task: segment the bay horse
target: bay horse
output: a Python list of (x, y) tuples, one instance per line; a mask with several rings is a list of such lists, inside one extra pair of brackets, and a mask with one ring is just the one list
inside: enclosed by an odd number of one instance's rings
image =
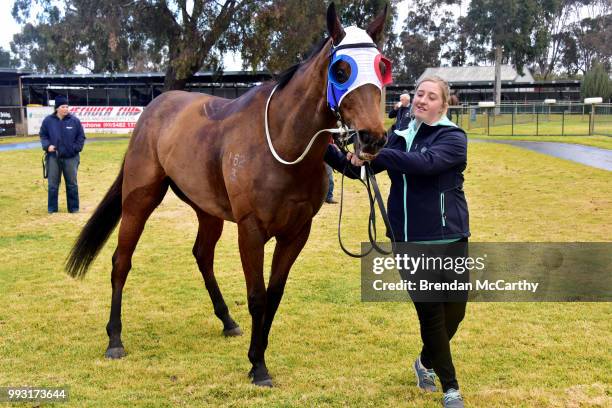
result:
[[(329, 36), (308, 59), (286, 71), (277, 83), (264, 83), (234, 100), (181, 91), (166, 92), (154, 99), (141, 115), (134, 130), (118, 176), (76, 240), (66, 263), (67, 272), (74, 277), (82, 277), (120, 220), (118, 243), (112, 258), (112, 295), (109, 321), (106, 328), (110, 340), (104, 356), (113, 360), (126, 355), (121, 338), (122, 325), (121, 320), (122, 292), (132, 265), (131, 259), (148, 217), (161, 202), (169, 187), (196, 212), (199, 225), (193, 252), (213, 304), (214, 312), (223, 324), (223, 333), (228, 336), (241, 335), (241, 329), (231, 316), (215, 278), (213, 268), (214, 250), (226, 220), (237, 223), (239, 251), (245, 278), (249, 312), (252, 318), (252, 330), (248, 357), (252, 365), (249, 375), (255, 385), (273, 386), (264, 356), (273, 319), (282, 297), (289, 271), (307, 241), (313, 218), (322, 205), (328, 188), (323, 158), (330, 136), (318, 137), (302, 161), (294, 165), (283, 164), (273, 158), (272, 147), (284, 158), (295, 158), (302, 152), (311, 136), (321, 129), (334, 127), (338, 118), (327, 106), (326, 92), (333, 46), (339, 44), (346, 34), (331, 3), (327, 11), (327, 25)], [(374, 156), (385, 143), (385, 131), (379, 110), (381, 94), (380, 87), (366, 83), (344, 96), (338, 113), (352, 129), (358, 130), (361, 154)], [(267, 289), (263, 272), (264, 246), (273, 236), (277, 239)], [(381, 40), (387, 10), (386, 6), (384, 11), (373, 20), (366, 31), (373, 44)], [(349, 65), (342, 62), (334, 67), (336, 77), (348, 76)], [(272, 145), (265, 143), (268, 132)]]

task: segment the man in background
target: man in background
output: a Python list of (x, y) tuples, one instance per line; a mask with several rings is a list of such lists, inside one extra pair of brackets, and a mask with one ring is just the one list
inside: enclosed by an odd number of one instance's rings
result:
[(44, 119), (40, 131), (40, 136), (42, 147), (46, 154), (45, 160), (48, 172), (48, 213), (54, 213), (58, 211), (58, 194), (62, 172), (66, 185), (67, 208), (70, 213), (75, 213), (79, 211), (79, 199), (77, 179), (77, 172), (80, 161), (80, 153), (84, 147), (85, 137), (83, 128), (79, 119), (70, 114), (67, 97), (59, 95), (55, 99), (55, 111)]
[(400, 101), (395, 104), (393, 109), (389, 113), (388, 118), (396, 118), (396, 122), (392, 127), (392, 131), (397, 130), (403, 130), (407, 129), (409, 124), (411, 120), (410, 113), (411, 108), (410, 101), (410, 96), (407, 92), (400, 95)]

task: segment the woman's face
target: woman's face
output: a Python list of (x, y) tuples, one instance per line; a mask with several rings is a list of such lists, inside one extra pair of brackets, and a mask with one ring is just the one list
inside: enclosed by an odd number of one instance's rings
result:
[(416, 92), (413, 102), (413, 112), (416, 119), (426, 123), (431, 124), (439, 120), (444, 112), (445, 105), (440, 87), (437, 83), (429, 81), (421, 83)]

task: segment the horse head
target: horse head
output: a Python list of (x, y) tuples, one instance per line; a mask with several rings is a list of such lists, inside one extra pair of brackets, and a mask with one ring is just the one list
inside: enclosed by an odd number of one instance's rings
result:
[(380, 52), (377, 45), (381, 40), (387, 12), (387, 5), (380, 15), (375, 18), (365, 30), (352, 26), (345, 29), (337, 16), (334, 4), (330, 3), (327, 12), (327, 25), (332, 44), (328, 73), (327, 102), (332, 111), (352, 129), (356, 130), (355, 149), (358, 156), (365, 160), (373, 159), (386, 142), (386, 134), (380, 111), (382, 93), (382, 89), (391, 82), (391, 64)]

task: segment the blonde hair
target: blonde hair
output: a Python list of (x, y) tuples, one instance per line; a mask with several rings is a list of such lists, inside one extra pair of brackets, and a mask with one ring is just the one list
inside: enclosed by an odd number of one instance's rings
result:
[(428, 76), (421, 79), (417, 84), (415, 90), (415, 94), (418, 89), (422, 83), (427, 82), (432, 82), (438, 85), (440, 89), (443, 103), (443, 111), (441, 116), (446, 115), (450, 102), (450, 88), (447, 81), (442, 78), (438, 76), (432, 75), (434, 76)]

